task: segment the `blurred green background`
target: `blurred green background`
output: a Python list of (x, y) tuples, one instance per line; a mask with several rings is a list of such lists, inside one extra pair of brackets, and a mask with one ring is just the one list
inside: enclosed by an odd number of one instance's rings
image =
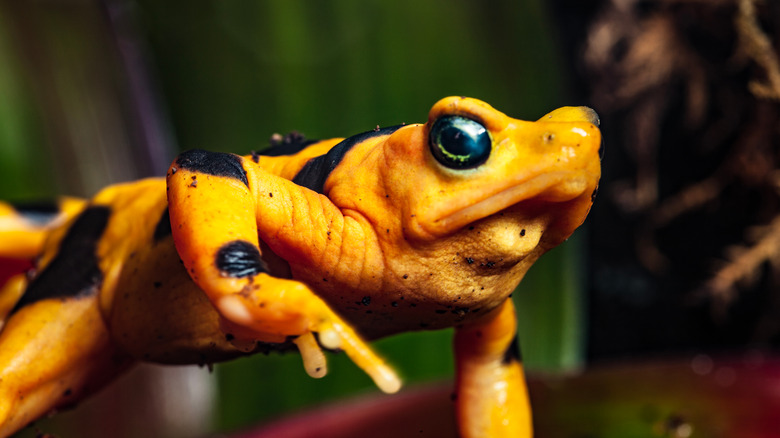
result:
[[(465, 95), (482, 99), (516, 118), (535, 119), (558, 106), (583, 104), (567, 97), (559, 52), (552, 35), (549, 16), (542, 0), (485, 2), (441, 0), (349, 1), (193, 1), (187, 2), (54, 0), (31, 2), (0, 1), (0, 198), (19, 201), (49, 198), (62, 194), (89, 196), (105, 184), (163, 173), (178, 151), (197, 148), (243, 153), (264, 148), (271, 134), (297, 130), (312, 138), (349, 136), (382, 125), (424, 121), (432, 104), (447, 95)], [(217, 386), (210, 430), (232, 430), (261, 422), (293, 410), (358, 393), (376, 391), (366, 377), (342, 355), (330, 355), (330, 375), (318, 381), (306, 377), (297, 355), (246, 358), (215, 366)], [(582, 233), (538, 262), (514, 297), (519, 308), (521, 345), (528, 368), (535, 370), (570, 370), (581, 366), (584, 334), (580, 260)], [(446, 379), (452, 376), (451, 331), (407, 334), (376, 342), (376, 348), (395, 365), (408, 384)], [(131, 412), (139, 406), (114, 406)]]

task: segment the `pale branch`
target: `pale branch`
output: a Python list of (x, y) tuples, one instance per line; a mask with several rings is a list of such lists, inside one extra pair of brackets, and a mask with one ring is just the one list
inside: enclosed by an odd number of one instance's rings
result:
[(736, 284), (747, 280), (754, 276), (762, 264), (775, 258), (780, 254), (780, 216), (777, 216), (763, 230), (762, 235), (755, 244), (749, 247), (735, 247), (734, 257), (715, 273), (711, 279), (706, 283), (705, 289), (713, 299), (722, 305), (726, 305), (734, 299)]
[(764, 69), (766, 76), (765, 82), (755, 81), (750, 82), (749, 89), (756, 97), (775, 100), (780, 100), (780, 63), (768, 37), (759, 25), (756, 13), (755, 0), (739, 0), (739, 10), (735, 22), (740, 41), (741, 49), (760, 66)]

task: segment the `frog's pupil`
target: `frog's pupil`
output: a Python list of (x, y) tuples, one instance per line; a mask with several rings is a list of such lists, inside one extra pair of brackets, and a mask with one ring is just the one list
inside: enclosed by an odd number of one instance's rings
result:
[(459, 116), (446, 116), (438, 119), (433, 125), (430, 132), (431, 151), (435, 158), (442, 164), (448, 167), (458, 169), (475, 167), (485, 162), (490, 154), (492, 143), (488, 132), (483, 125), (473, 120)]

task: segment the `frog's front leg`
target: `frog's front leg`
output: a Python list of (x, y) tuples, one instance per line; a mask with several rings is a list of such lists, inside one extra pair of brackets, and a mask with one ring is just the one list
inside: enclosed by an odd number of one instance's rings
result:
[(516, 319), (514, 307), (511, 299), (507, 299), (494, 316), (475, 324), (457, 328), (455, 336), (456, 370), (456, 410), (459, 429), (463, 438), (489, 437), (515, 437), (530, 438), (532, 434), (532, 423), (530, 406), (516, 339)]
[[(247, 163), (237, 155), (199, 151), (188, 151), (179, 156), (168, 172), (168, 198), (173, 237), (180, 256), (193, 281), (203, 290), (222, 317), (223, 330), (239, 345), (244, 344), (250, 350), (256, 341), (280, 343), (292, 338), (301, 352), (307, 372), (314, 377), (324, 376), (325, 360), (312, 333), (319, 334), (319, 343), (326, 347), (343, 349), (354, 362), (370, 375), (381, 389), (387, 392), (395, 392), (401, 384), (392, 370), (370, 350), (349, 325), (338, 316), (303, 282), (271, 276), (261, 255), (258, 233), (268, 235), (282, 227), (293, 227), (303, 219), (295, 215), (322, 202), (317, 194)], [(258, 208), (258, 202), (275, 196), (274, 207)], [(336, 207), (328, 209), (327, 214), (341, 214)], [(321, 210), (312, 214), (325, 214)]]

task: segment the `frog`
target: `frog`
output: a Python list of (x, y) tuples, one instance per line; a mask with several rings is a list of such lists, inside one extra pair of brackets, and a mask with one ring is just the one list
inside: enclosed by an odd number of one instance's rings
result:
[(593, 203), (600, 176), (601, 140), (598, 115), (588, 107), (561, 107), (535, 121), (515, 120), (480, 100), (452, 95), (433, 104), (426, 122), (373, 129), (347, 138), (308, 140), (298, 134), (276, 139), (273, 148), (244, 155), (190, 149), (176, 157), (164, 176), (108, 186), (89, 199), (65, 198), (50, 208), (26, 209), (0, 203), (0, 261), (28, 267), (10, 273), (0, 292), (0, 436), (8, 436), (48, 412), (78, 403), (140, 362), (205, 365), (261, 352), (298, 350), (306, 373), (317, 379), (327, 374), (326, 350), (342, 351), (384, 391), (395, 394), (403, 385), (394, 370), (367, 342), (402, 332), (454, 328), (455, 381), (452, 400), (461, 437), (532, 437), (533, 428), (522, 360), (516, 337), (517, 319), (511, 294), (538, 257), (565, 241), (583, 223)]

